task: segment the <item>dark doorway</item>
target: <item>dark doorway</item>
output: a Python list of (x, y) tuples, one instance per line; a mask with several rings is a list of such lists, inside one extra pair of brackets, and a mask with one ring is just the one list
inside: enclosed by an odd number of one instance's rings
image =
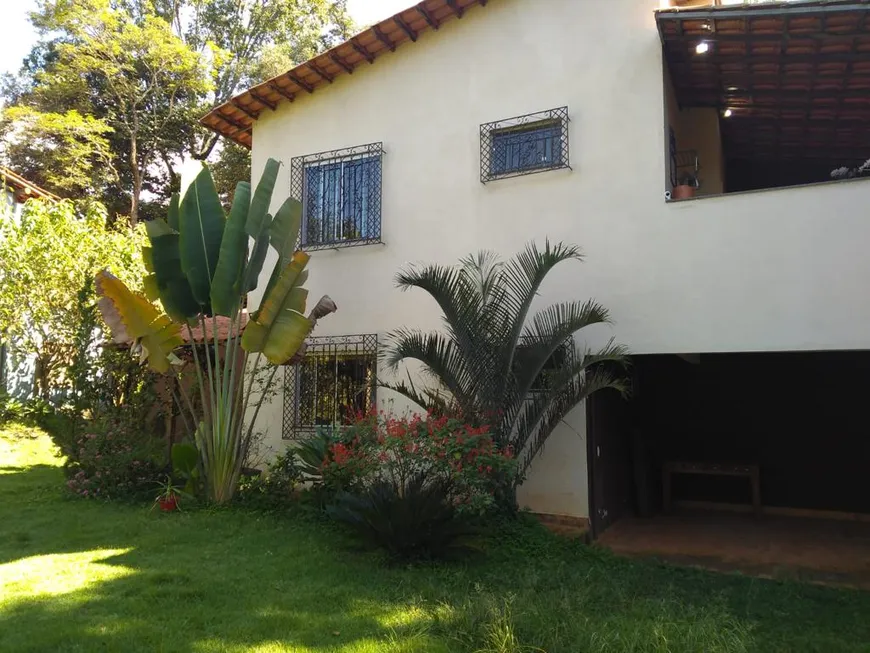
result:
[(590, 522), (593, 537), (597, 537), (618, 520), (632, 511), (633, 501), (632, 474), (630, 464), (631, 420), (631, 404), (616, 391), (607, 390), (593, 394), (587, 401), (587, 423), (588, 443), (587, 458), (589, 462)]
[[(840, 569), (835, 560), (870, 560), (870, 403), (866, 400), (870, 379), (870, 351), (830, 352), (649, 355), (634, 357), (632, 399), (626, 403), (616, 395), (603, 393), (588, 401), (588, 418), (591, 525), (596, 538), (607, 532), (604, 542), (612, 548), (679, 560), (679, 552), (691, 558), (707, 557), (703, 565), (717, 567), (712, 557), (738, 560), (738, 567), (751, 572), (753, 564), (768, 565), (772, 543), (779, 542), (784, 563), (797, 560), (798, 566), (845, 574), (870, 574), (870, 563)], [(663, 469), (667, 462), (675, 469), (729, 469), (745, 465), (759, 468), (761, 507), (758, 517), (753, 513), (751, 479), (734, 474), (681, 472), (671, 476), (673, 510), (665, 516), (662, 503)], [(761, 544), (735, 548), (727, 533)], [(811, 533), (826, 533), (824, 548)]]

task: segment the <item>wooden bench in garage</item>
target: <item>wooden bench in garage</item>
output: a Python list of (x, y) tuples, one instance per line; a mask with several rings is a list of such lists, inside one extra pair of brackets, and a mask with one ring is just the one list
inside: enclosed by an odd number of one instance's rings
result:
[(665, 512), (670, 512), (672, 503), (671, 490), (671, 482), (673, 474), (687, 474), (721, 476), (735, 476), (749, 478), (752, 492), (752, 504), (756, 516), (761, 516), (760, 477), (759, 466), (755, 464), (737, 464), (677, 461), (666, 461), (663, 466), (663, 505)]

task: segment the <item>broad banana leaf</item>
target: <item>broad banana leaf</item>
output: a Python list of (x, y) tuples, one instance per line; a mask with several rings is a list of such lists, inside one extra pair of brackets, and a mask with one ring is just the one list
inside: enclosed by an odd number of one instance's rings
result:
[[(299, 238), (302, 216), (302, 204), (294, 198), (288, 198), (275, 215), (269, 229), (269, 238), (271, 246), (275, 249), (278, 255), (278, 259), (264, 293), (264, 297), (268, 295), (283, 270), (292, 260)], [(302, 280), (299, 285), (304, 284), (306, 280)]]
[(260, 352), (272, 363), (278, 365), (286, 363), (297, 351), (311, 331), (315, 322), (304, 315), (307, 292), (300, 283), (306, 265), (310, 257), (305, 252), (296, 252), (291, 263), (285, 267), (269, 294), (265, 296), (260, 308), (255, 317), (246, 327), (242, 340), (242, 347), (249, 353)]
[(257, 288), (259, 277), (269, 248), (269, 229), (273, 218), (268, 211), (281, 163), (273, 159), (268, 159), (263, 172), (254, 194), (245, 227), (245, 232), (254, 240), (254, 244), (249, 264), (249, 271), (247, 277), (248, 284), (244, 291), (248, 292)]
[(233, 204), (226, 224), (216, 271), (212, 280), (211, 293), (211, 307), (215, 314), (233, 317), (241, 305), (242, 289), (242, 276), (244, 272), (248, 236), (245, 232), (245, 225), (250, 208), (251, 188), (248, 182), (239, 182), (236, 187)]
[(205, 166), (189, 187), (180, 208), (179, 224), (180, 238), (179, 242), (181, 267), (194, 297), (201, 307), (210, 305), (211, 287), (212, 279), (217, 267), (226, 220), (221, 203), (209, 170)]
[[(152, 300), (159, 299), (166, 313), (176, 321), (183, 322), (197, 315), (203, 308), (195, 299), (187, 279), (182, 270), (180, 248), (180, 235), (160, 218), (146, 222), (146, 230), (152, 246), (149, 248), (151, 262), (154, 272), (145, 279), (146, 297)], [(153, 295), (156, 288), (156, 297)]]
[(171, 321), (167, 315), (161, 313), (146, 298), (131, 291), (115, 276), (106, 271), (101, 271), (96, 276), (96, 288), (100, 299), (98, 303), (104, 319), (112, 332), (114, 341), (119, 344), (124, 343), (142, 346), (143, 356), (154, 370), (160, 373), (167, 372), (174, 357), (172, 351), (183, 343), (180, 333), (180, 325)]

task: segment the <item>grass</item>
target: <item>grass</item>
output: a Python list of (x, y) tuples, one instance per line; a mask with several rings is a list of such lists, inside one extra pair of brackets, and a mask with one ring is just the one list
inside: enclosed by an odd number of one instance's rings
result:
[(145, 507), (66, 498), (59, 464), (45, 435), (22, 428), (7, 428), (0, 436), (0, 651), (119, 651), (359, 653), (505, 653), (666, 652), (815, 651), (823, 653), (870, 651), (870, 594), (696, 571), (619, 559), (580, 544), (555, 537), (526, 522), (507, 525), (494, 535), (485, 557), (460, 564), (400, 568), (383, 566), (377, 557), (354, 551), (335, 529), (303, 515), (267, 515), (237, 510), (194, 510), (165, 515)]

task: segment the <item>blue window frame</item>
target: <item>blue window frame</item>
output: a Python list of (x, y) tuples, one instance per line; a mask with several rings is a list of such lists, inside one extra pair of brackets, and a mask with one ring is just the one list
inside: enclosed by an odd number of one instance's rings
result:
[(295, 158), (292, 163), (291, 192), (303, 205), (303, 214), (300, 245), (308, 250), (362, 245), (381, 241), (381, 218), (382, 148), (379, 144)]
[(481, 141), (481, 182), (486, 183), (490, 181), (570, 167), (569, 152), (568, 107), (554, 109), (484, 124), (480, 127)]

